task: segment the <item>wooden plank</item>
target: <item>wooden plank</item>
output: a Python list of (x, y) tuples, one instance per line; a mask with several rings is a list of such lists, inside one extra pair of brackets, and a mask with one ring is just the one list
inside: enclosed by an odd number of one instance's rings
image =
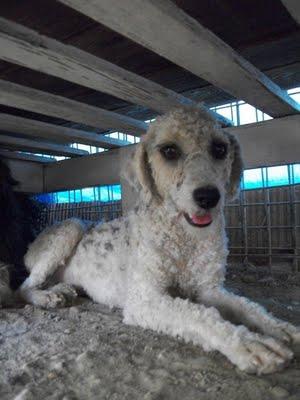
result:
[(185, 13), (170, 0), (100, 0), (96, 1), (90, 0), (58, 0), (155, 52), (234, 96), (249, 103), (273, 117), (277, 117), (299, 113), (300, 105), (294, 101), (283, 91), (260, 71), (242, 57), (214, 34)]
[[(75, 159), (62, 161), (45, 166), (44, 183), (44, 192), (50, 192), (54, 191), (88, 187), (93, 186), (98, 186), (102, 184), (115, 184), (120, 182), (120, 154), (119, 149), (114, 149), (109, 151)], [(127, 146), (122, 148), (122, 149), (126, 155), (132, 146)]]
[[(103, 131), (112, 129), (137, 136), (143, 133), (147, 130), (147, 125), (142, 121), (89, 105), (76, 101), (20, 85), (4, 80), (0, 80), (0, 104), (21, 109), (28, 111), (42, 114), (53, 117), (62, 119), (97, 128)], [(105, 142), (102, 147), (107, 147)]]
[(245, 125), (233, 128), (226, 128), (238, 138), (242, 148), (246, 168), (253, 168), (261, 166), (278, 165), (284, 165), (290, 163), (300, 163), (299, 149), (300, 145), (300, 115), (285, 117), (258, 123)]
[[(188, 90), (182, 93), (185, 96), (191, 99), (196, 103), (203, 103), (208, 107), (212, 107), (218, 105), (223, 105), (226, 103), (237, 101), (233, 96), (228, 94), (214, 86), (208, 84), (195, 89)], [(278, 84), (287, 88), (300, 86), (300, 62), (286, 66), (274, 68), (265, 72), (270, 79), (274, 80)], [(131, 105), (132, 106), (122, 107), (122, 113), (129, 114), (134, 118), (145, 120), (148, 120), (156, 117), (156, 113), (151, 110)]]
[(298, 24), (300, 24), (300, 1), (298, 0), (281, 0), (283, 4)]
[(86, 155), (90, 154), (88, 152), (81, 150), (62, 145), (45, 142), (40, 142), (28, 139), (21, 138), (0, 134), (0, 147), (8, 149), (17, 149), (21, 151), (29, 151), (29, 152), (55, 155), (62, 156), (73, 157)]
[[(253, 168), (263, 166), (296, 163), (300, 161), (299, 151), (300, 143), (300, 115), (286, 117), (275, 119), (263, 122), (236, 127), (226, 128), (239, 139), (243, 152), (246, 168)], [(74, 160), (67, 160), (45, 166), (45, 191), (67, 190), (91, 186), (119, 183), (124, 160), (129, 160), (132, 156), (132, 152), (136, 145), (132, 145), (112, 150), (108, 152), (92, 155)]]
[(54, 141), (55, 142), (68, 144), (75, 143), (81, 143), (98, 147), (115, 148), (128, 144), (128, 142), (110, 138), (103, 135), (87, 132), (76, 129), (47, 123), (29, 119), (7, 114), (0, 113), (0, 130), (3, 131), (21, 134), (27, 136), (46, 139), (50, 142)]
[(55, 158), (46, 157), (38, 156), (33, 154), (23, 153), (15, 151), (4, 150), (0, 150), (0, 158), (9, 159), (13, 159), (25, 161), (30, 161), (34, 162), (43, 163), (56, 162)]
[[(0, 58), (4, 60), (58, 77), (89, 88), (113, 95), (131, 103), (139, 104), (159, 112), (165, 112), (177, 106), (195, 104), (191, 100), (164, 87), (97, 57), (71, 46), (65, 45), (57, 41), (42, 35), (21, 25), (9, 21), (0, 17)], [(228, 124), (228, 120), (198, 105), (207, 112), (223, 123)]]

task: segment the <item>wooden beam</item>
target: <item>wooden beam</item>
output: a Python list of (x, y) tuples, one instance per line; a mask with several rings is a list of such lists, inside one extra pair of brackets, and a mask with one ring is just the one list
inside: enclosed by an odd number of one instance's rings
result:
[[(240, 126), (239, 127), (225, 128), (238, 137), (241, 145), (246, 168), (253, 168), (262, 166), (283, 164), (300, 162), (299, 148), (300, 146), (300, 115), (296, 115), (272, 120), (259, 123)], [(132, 152), (136, 145), (132, 145), (112, 150), (108, 152), (92, 155), (74, 160), (67, 160), (45, 166), (45, 191), (65, 190), (100, 185), (119, 183), (124, 160), (129, 160), (132, 156)]]
[[(4, 80), (0, 80), (0, 104), (7, 106), (18, 108), (28, 111), (42, 114), (53, 117), (62, 119), (97, 128), (103, 131), (113, 129), (126, 133), (135, 135), (139, 135), (143, 133), (147, 130), (147, 124), (141, 121), (122, 115), (96, 107), (92, 106), (76, 101), (20, 85)], [(109, 142), (107, 137), (107, 142), (101, 146), (106, 148)], [(0, 59), (1, 57), (1, 49), (0, 51)]]
[[(207, 107), (212, 106), (224, 104), (236, 100), (235, 98), (230, 95), (226, 94), (219, 89), (211, 85), (208, 85), (197, 89), (192, 90), (182, 93), (186, 96), (196, 101), (205, 103)], [(283, 67), (277, 67), (270, 70), (264, 71), (267, 76), (279, 85), (289, 89), (300, 85), (300, 61)]]
[(298, 113), (300, 109), (299, 104), (293, 100), (283, 91), (260, 71), (242, 57), (214, 34), (185, 13), (170, 0), (100, 0), (96, 1), (88, 0), (58, 0), (69, 6), (155, 52), (236, 97), (249, 103), (273, 117), (278, 117)]
[(16, 151), (2, 150), (0, 150), (0, 158), (9, 159), (13, 159), (25, 161), (30, 161), (34, 162), (43, 163), (56, 162), (55, 158), (45, 157), (39, 156), (32, 154), (24, 153)]
[(285, 117), (253, 124), (249, 124), (227, 129), (237, 137), (242, 147), (245, 164), (245, 168), (253, 168), (261, 166), (275, 165), (279, 165), (291, 163), (300, 163), (300, 157), (299, 151), (300, 143), (300, 115)]
[[(58, 77), (77, 84), (115, 96), (131, 103), (139, 104), (159, 112), (165, 112), (179, 105), (193, 105), (193, 101), (164, 87), (106, 61), (74, 47), (63, 44), (55, 40), (42, 35), (21, 25), (9, 21), (0, 17), (0, 58), (4, 60)], [(198, 105), (208, 113), (223, 123), (228, 124), (228, 120)]]
[[(200, 103), (205, 104), (206, 107), (210, 107), (236, 101), (236, 100), (233, 96), (228, 94), (214, 86), (208, 84), (195, 89), (188, 90), (182, 93), (186, 97), (190, 98), (196, 103)], [(300, 86), (300, 62), (282, 67), (277, 67), (270, 70), (264, 71), (269, 78), (288, 89), (293, 87)], [(156, 117), (157, 113), (145, 108), (131, 105), (132, 106), (123, 107), (115, 111), (124, 114), (130, 114), (134, 118), (145, 120), (148, 120)]]
[(300, 4), (299, 0), (281, 0), (283, 4), (298, 24), (300, 24)]
[(83, 131), (76, 129), (70, 128), (29, 119), (7, 114), (0, 113), (0, 130), (3, 131), (21, 134), (27, 136), (45, 139), (50, 142), (54, 141), (55, 142), (68, 144), (75, 143), (81, 143), (94, 146), (110, 148), (116, 148), (128, 144), (128, 142), (110, 138), (102, 135)]
[(88, 152), (81, 150), (62, 145), (45, 142), (40, 142), (28, 139), (19, 138), (11, 136), (0, 134), (0, 147), (8, 149), (17, 149), (21, 151), (29, 151), (29, 152), (55, 155), (62, 156), (73, 157), (86, 155), (90, 154)]
[[(81, 188), (92, 186), (98, 186), (102, 184), (115, 184), (120, 182), (120, 160), (121, 154), (118, 149), (114, 149), (107, 152), (99, 153), (84, 157), (73, 160), (67, 160), (58, 162), (45, 167), (44, 180), (44, 192), (50, 192), (54, 191)], [(126, 146), (121, 149), (124, 150), (124, 154), (128, 154), (129, 150), (134, 146)]]

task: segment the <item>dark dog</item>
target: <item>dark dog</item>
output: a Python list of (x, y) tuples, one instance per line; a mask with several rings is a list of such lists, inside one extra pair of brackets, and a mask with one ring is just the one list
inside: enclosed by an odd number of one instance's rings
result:
[(39, 218), (41, 207), (38, 202), (31, 199), (28, 195), (20, 193), (14, 191), (15, 186), (19, 184), (12, 176), (8, 167), (4, 162), (0, 160), (0, 263), (3, 268), (8, 265), (9, 275), (9, 284), (11, 289), (17, 289), (27, 276), (27, 273), (23, 261), (23, 257), (27, 250), (29, 243), (31, 243), (39, 231)]

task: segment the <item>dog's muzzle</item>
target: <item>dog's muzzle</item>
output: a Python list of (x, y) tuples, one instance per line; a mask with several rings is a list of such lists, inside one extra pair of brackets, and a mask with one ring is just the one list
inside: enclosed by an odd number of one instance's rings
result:
[(206, 187), (201, 187), (194, 190), (193, 194), (193, 198), (195, 202), (199, 208), (206, 211), (204, 214), (201, 212), (190, 215), (184, 212), (184, 216), (186, 220), (190, 225), (201, 228), (209, 226), (212, 222), (212, 218), (211, 213), (208, 211), (213, 208), (217, 205), (219, 201), (221, 196), (219, 191), (216, 187), (210, 186), (204, 186)]
[(218, 203), (220, 199), (220, 194), (219, 190), (215, 187), (211, 186), (204, 186), (206, 187), (201, 187), (194, 190), (193, 194), (193, 198), (196, 204), (203, 209), (208, 210), (215, 207)]

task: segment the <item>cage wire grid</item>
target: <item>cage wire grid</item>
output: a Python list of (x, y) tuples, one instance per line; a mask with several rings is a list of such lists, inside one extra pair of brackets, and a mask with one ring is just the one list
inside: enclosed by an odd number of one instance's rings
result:
[(247, 190), (242, 190), (237, 200), (232, 203), (226, 205), (225, 210), (226, 222), (226, 226), (229, 242), (230, 260), (249, 262), (271, 266), (278, 261), (287, 261), (291, 263), (294, 271), (299, 271), (300, 259), (300, 254), (299, 250), (300, 242), (300, 185), (289, 185), (275, 188), (265, 186), (259, 189)]
[[(291, 263), (294, 271), (299, 271), (300, 259), (300, 185), (292, 185), (272, 188), (265, 187), (251, 190), (242, 190), (237, 200), (225, 206), (226, 227), (229, 243), (229, 257), (230, 261), (247, 262), (272, 266), (275, 262), (284, 261)], [(91, 202), (48, 204), (43, 208), (41, 219), (41, 227), (45, 227), (68, 218), (79, 218), (83, 220), (103, 223), (122, 216), (122, 206), (121, 201), (104, 202)]]

